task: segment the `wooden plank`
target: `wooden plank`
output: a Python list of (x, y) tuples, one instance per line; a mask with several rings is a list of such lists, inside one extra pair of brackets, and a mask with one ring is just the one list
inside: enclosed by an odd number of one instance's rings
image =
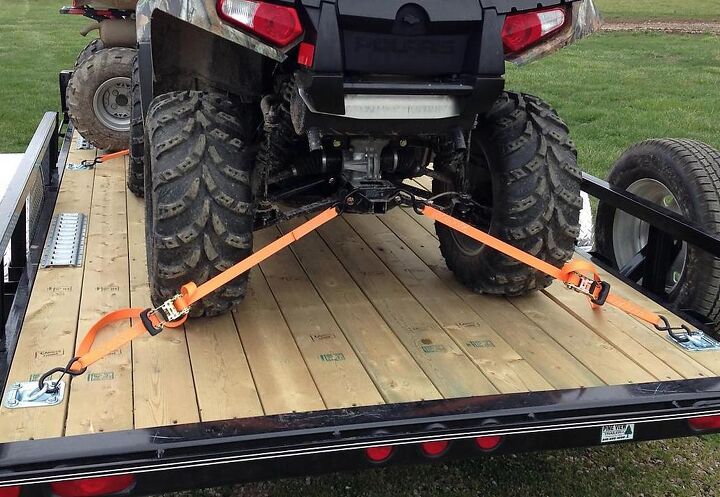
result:
[(657, 379), (600, 337), (542, 292), (535, 292), (523, 297), (509, 299), (511, 303), (544, 330), (575, 357), (606, 383), (610, 385), (619, 384), (653, 382)]
[(569, 291), (560, 285), (553, 285), (544, 291), (566, 310), (611, 343), (646, 370), (660, 380), (676, 380), (686, 378), (695, 378), (714, 375), (710, 371), (691, 359), (675, 346), (640, 324), (623, 312), (609, 305), (595, 310), (589, 306), (586, 298), (578, 293)]
[[(316, 233), (312, 233), (293, 244), (292, 249), (307, 274), (383, 396), (386, 402), (406, 402), (441, 398), (440, 394), (412, 356), (402, 344), (322, 240)], [(302, 221), (298, 221), (289, 225), (298, 224)]]
[[(605, 271), (598, 268), (598, 271), (601, 277), (612, 285), (613, 290), (616, 294), (644, 307), (653, 312), (667, 316), (673, 324), (678, 324), (682, 323), (687, 325), (692, 329), (693, 327), (670, 312), (659, 304), (637, 291), (633, 289)], [(651, 325), (637, 318), (637, 322), (648, 329), (652, 333), (661, 337), (662, 340), (666, 341), (697, 363), (713, 372), (713, 375), (720, 375), (720, 351), (715, 351), (691, 352), (685, 351), (669, 341), (665, 332), (659, 332)]]
[[(78, 324), (78, 340), (82, 339), (89, 328), (106, 313), (129, 305), (128, 255), (125, 180), (126, 158), (119, 158), (104, 163), (96, 168), (92, 193), (93, 197), (88, 231), (85, 268)], [(127, 345), (115, 353), (108, 356), (91, 366), (86, 373), (71, 382), (66, 430), (67, 435), (113, 431), (133, 428), (132, 373), (131, 346)], [(105, 329), (97, 338), (97, 344), (102, 344), (116, 333), (130, 325), (129, 321), (117, 323)]]
[[(286, 248), (262, 264), (262, 270), (319, 390), (328, 409), (360, 405), (371, 405), (383, 403), (383, 399), (355, 352), (319, 296), (291, 251)], [(279, 233), (275, 230), (264, 230), (255, 234), (256, 243), (264, 246), (276, 238)]]
[(416, 214), (396, 209), (379, 218), (402, 239), (415, 254), (451, 289), (458, 295), (528, 362), (537, 371), (556, 388), (573, 388), (603, 385), (602, 381), (542, 330), (505, 299), (475, 294), (458, 282), (443, 260), (437, 239), (416, 223), (408, 222), (408, 217)]
[[(36, 379), (44, 372), (54, 367), (63, 366), (73, 357), (83, 275), (84, 267), (74, 268), (42, 268), (38, 270), (19, 340), (9, 374), (8, 384)], [(63, 434), (68, 396), (61, 405), (43, 408), (10, 410), (0, 407), (0, 442), (58, 437)], [(65, 212), (80, 212), (89, 216), (95, 170), (83, 171), (65, 171), (60, 188), (54, 214)], [(67, 160), (74, 162), (95, 158), (95, 151), (77, 151), (74, 142)]]
[(493, 385), (421, 305), (354, 231), (340, 218), (319, 229), (321, 236), (383, 318), (394, 331), (444, 397), (449, 398), (492, 394), (498, 391)]
[(209, 318), (189, 319), (185, 325), (201, 420), (206, 421), (259, 416), (263, 414), (263, 410), (241, 341), (231, 314), (225, 314), (220, 316)]
[(553, 387), (534, 369), (499, 335), (456, 294), (445, 285), (420, 258), (416, 255), (385, 225), (375, 216), (356, 215), (344, 217), (348, 222), (411, 293), (455, 341), (458, 345), (477, 365), (499, 391), (504, 393), (549, 390)]
[(251, 273), (247, 296), (233, 313), (234, 319), (241, 338), (264, 411), (267, 415), (284, 413), (323, 410), (325, 405), (304, 360), (261, 271), (255, 268)]
[[(133, 391), (135, 418), (135, 428), (151, 427), (198, 422), (200, 420), (184, 327), (172, 329), (168, 328), (155, 337), (146, 336), (136, 339), (132, 344), (133, 374)], [(151, 304), (146, 265), (145, 218), (145, 202), (127, 189), (127, 219), (129, 258), (130, 299), (132, 307), (147, 307)]]

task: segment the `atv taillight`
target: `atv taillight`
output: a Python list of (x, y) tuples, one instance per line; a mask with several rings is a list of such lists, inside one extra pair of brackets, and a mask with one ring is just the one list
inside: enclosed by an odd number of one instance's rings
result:
[(281, 47), (285, 47), (300, 36), (304, 32), (296, 10), (292, 8), (259, 1), (247, 0), (218, 0), (217, 9), (221, 18), (240, 27), (247, 29), (259, 37)]
[(510, 15), (506, 17), (502, 33), (503, 46), (506, 55), (512, 55), (520, 53), (541, 41), (550, 37), (564, 27), (566, 20), (566, 10), (562, 8), (551, 8), (553, 9), (540, 10)]

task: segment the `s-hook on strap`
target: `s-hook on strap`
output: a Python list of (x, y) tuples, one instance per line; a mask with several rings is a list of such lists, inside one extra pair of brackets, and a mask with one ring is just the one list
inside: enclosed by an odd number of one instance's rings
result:
[[(157, 307), (144, 309), (136, 308), (121, 309), (107, 314), (92, 326), (80, 344), (74, 357), (67, 366), (50, 370), (39, 379), (39, 386), (43, 389), (45, 380), (53, 374), (58, 373), (76, 376), (84, 373), (89, 366), (138, 337), (147, 333), (154, 337), (166, 327), (173, 328), (181, 326), (186, 320), (193, 304), (311, 232), (338, 216), (342, 211), (345, 204), (340, 202), (337, 206), (327, 209), (230, 268), (198, 286), (191, 282), (182, 286), (180, 292)], [(660, 331), (666, 331), (677, 341), (687, 341), (690, 330), (684, 326), (672, 328), (666, 318), (639, 306), (610, 292), (610, 285), (602, 280), (593, 265), (586, 261), (580, 260), (571, 261), (560, 269), (497, 238), (449, 215), (431, 205), (433, 200), (419, 201), (410, 193), (398, 190), (404, 195), (404, 203), (410, 205), (418, 212), (562, 282), (568, 288), (588, 297), (592, 306), (596, 308), (607, 303), (653, 325)], [(97, 334), (111, 323), (133, 319), (133, 325), (97, 347), (93, 347)]]
[(93, 159), (87, 159), (83, 160), (80, 164), (85, 169), (92, 169), (95, 165), (124, 156), (129, 155), (129, 149), (124, 149), (126, 150), (122, 150), (98, 156)]

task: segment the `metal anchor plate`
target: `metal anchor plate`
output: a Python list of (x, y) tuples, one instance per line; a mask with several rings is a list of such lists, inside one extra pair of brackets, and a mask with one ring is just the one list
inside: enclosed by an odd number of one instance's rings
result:
[(76, 267), (82, 265), (84, 256), (87, 218), (83, 213), (61, 213), (53, 218), (50, 228), (50, 235), (46, 242), (41, 262), (41, 267)]
[(91, 150), (95, 148), (90, 142), (81, 136), (78, 136), (76, 142), (76, 149), (79, 150)]
[(701, 331), (693, 331), (689, 333), (684, 333), (679, 336), (684, 340), (677, 340), (668, 335), (668, 339), (685, 350), (698, 352), (699, 351), (707, 351), (720, 350), (720, 342)]
[(3, 400), (3, 407), (10, 409), (52, 406), (60, 404), (64, 400), (65, 384), (63, 381), (46, 381), (43, 388), (39, 390), (37, 380), (30, 382), (20, 382), (12, 384), (6, 393)]
[(95, 165), (95, 161), (83, 161), (79, 163), (67, 163), (66, 169), (74, 171), (78, 171), (89, 170), (94, 169)]

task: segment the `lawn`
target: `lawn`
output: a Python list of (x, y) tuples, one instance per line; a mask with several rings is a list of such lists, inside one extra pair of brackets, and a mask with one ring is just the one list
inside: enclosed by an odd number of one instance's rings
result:
[(594, 0), (607, 20), (645, 20), (649, 19), (656, 20), (720, 20), (720, 0)]
[[(621, 33), (597, 35), (544, 60), (519, 68), (508, 68), (508, 87), (537, 94), (552, 102), (571, 127), (585, 170), (604, 176), (613, 160), (630, 144), (643, 138), (668, 136), (696, 138), (720, 147), (720, 123), (716, 115), (720, 107), (720, 37)], [(573, 496), (712, 496), (720, 486), (720, 438), (694, 438), (683, 440), (548, 453), (498, 457), (420, 467), (398, 468), (192, 492), (193, 497), (238, 495), (259, 496), (406, 496)], [(56, 12), (62, 2), (43, 0), (0, 0), (0, 152), (22, 152), (44, 110), (58, 108), (57, 71), (71, 66), (76, 54), (87, 42), (76, 33), (87, 21), (70, 16), (60, 17)], [(675, 17), (680, 9), (684, 17), (720, 17), (720, 0), (602, 0), (609, 17), (656, 16)]]

